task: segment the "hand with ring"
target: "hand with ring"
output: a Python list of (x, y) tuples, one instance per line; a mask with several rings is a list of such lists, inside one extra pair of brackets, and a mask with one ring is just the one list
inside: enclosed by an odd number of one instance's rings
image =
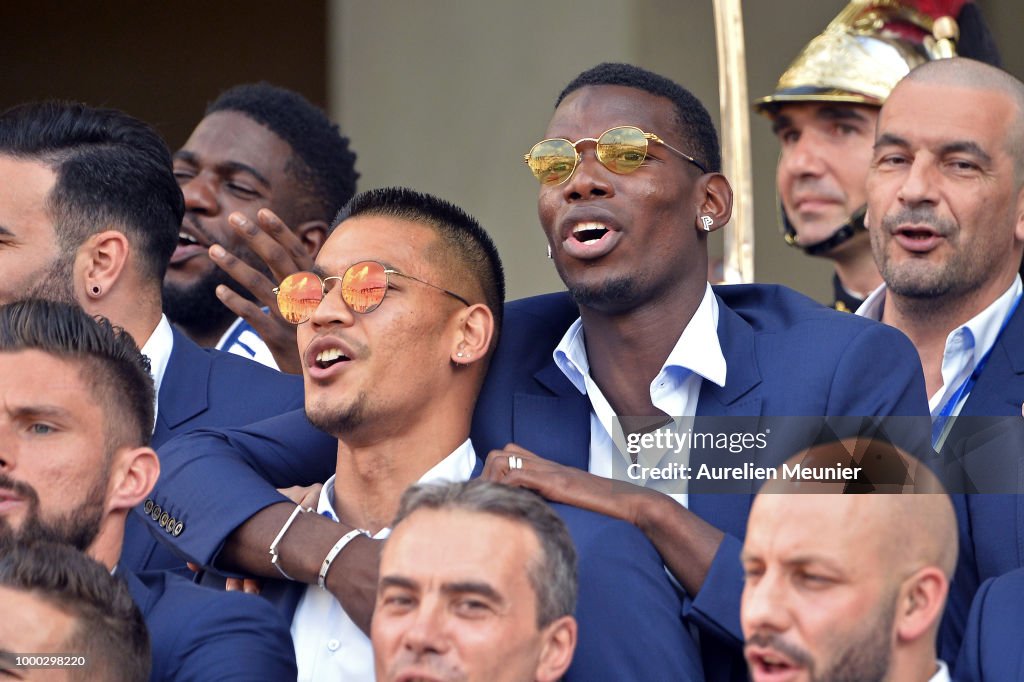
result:
[(650, 492), (630, 483), (599, 477), (580, 469), (559, 464), (543, 458), (515, 444), (508, 444), (504, 449), (491, 451), (487, 457), (481, 477), (486, 480), (533, 490), (549, 500), (579, 507), (621, 519), (636, 525), (639, 514), (639, 505)]

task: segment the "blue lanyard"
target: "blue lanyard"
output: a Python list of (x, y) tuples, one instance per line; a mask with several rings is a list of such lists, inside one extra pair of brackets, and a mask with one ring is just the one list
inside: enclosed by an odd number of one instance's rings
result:
[(1014, 301), (1000, 328), (992, 345), (981, 358), (972, 372), (945, 403), (933, 422), (932, 435), (932, 447), (937, 447), (941, 436), (955, 408), (965, 395), (969, 395), (985, 367), (993, 349), (1016, 311), (1022, 297), (1018, 295)]

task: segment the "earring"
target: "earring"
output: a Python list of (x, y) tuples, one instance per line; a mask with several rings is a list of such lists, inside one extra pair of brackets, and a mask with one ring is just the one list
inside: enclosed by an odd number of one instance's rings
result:
[(456, 355), (460, 358), (465, 357), (465, 355), (462, 351), (458, 351)]
[(547, 247), (547, 257), (548, 259), (552, 259), (552, 250), (550, 244), (548, 244)]
[(102, 291), (101, 287), (98, 285), (93, 285), (90, 290), (91, 294), (94, 296), (99, 296)]
[(713, 218), (709, 215), (703, 215), (700, 217), (703, 227), (703, 231), (709, 232), (712, 227), (714, 222)]

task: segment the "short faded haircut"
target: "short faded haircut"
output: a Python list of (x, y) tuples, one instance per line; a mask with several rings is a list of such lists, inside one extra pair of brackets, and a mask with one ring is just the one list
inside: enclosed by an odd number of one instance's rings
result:
[(122, 447), (136, 447), (148, 445), (153, 431), (155, 412), (154, 387), (148, 359), (139, 350), (130, 334), (101, 317), (93, 318), (76, 305), (38, 299), (29, 299), (0, 306), (0, 354), (34, 350), (77, 363), (83, 380), (92, 392), (93, 399), (104, 408), (107, 455)]

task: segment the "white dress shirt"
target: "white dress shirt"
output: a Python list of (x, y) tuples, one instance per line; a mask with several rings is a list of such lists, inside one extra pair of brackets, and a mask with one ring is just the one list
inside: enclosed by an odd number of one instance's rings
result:
[[(727, 369), (717, 332), (719, 312), (717, 300), (709, 283), (701, 302), (670, 353), (658, 375), (651, 381), (650, 394), (653, 405), (671, 417), (691, 417), (695, 415), (702, 381), (707, 380), (721, 386), (725, 385)], [(629, 455), (615, 445), (614, 437), (621, 437), (621, 428), (615, 433), (614, 424), (615, 412), (591, 376), (584, 336), (582, 320), (578, 319), (568, 330), (554, 351), (554, 362), (581, 393), (588, 396), (592, 407), (590, 422), (591, 438), (589, 472), (609, 479), (617, 468), (614, 458), (618, 456), (627, 467), (631, 462)], [(673, 498), (685, 505), (689, 502), (685, 494), (675, 494)]]
[[(293, 618), (291, 629), (298, 668), (298, 682), (373, 681), (375, 677), (373, 653), (370, 640), (351, 619), (333, 595), (315, 585), (306, 587)], [(471, 476), (477, 460), (472, 443), (468, 439), (452, 453), (424, 474), (416, 483), (431, 483), (467, 481)], [(338, 521), (333, 505), (335, 477), (333, 475), (322, 488), (317, 509), (318, 513)], [(375, 535), (374, 539), (385, 539), (390, 533), (390, 528), (384, 528)]]
[(214, 348), (223, 351), (238, 355), (247, 358), (274, 369), (279, 369), (271, 351), (263, 340), (249, 324), (243, 318), (238, 317), (219, 339)]
[[(929, 397), (929, 407), (932, 417), (937, 417), (949, 401), (969, 378), (982, 358), (991, 350), (1022, 291), (1021, 277), (1017, 275), (1009, 288), (998, 298), (980, 313), (949, 333), (946, 339), (941, 369), (943, 384), (934, 395)], [(884, 283), (870, 295), (856, 312), (857, 315), (880, 321), (884, 308), (886, 291)], [(948, 413), (952, 416), (958, 415), (968, 397), (966, 391)]]
[(938, 669), (936, 672), (927, 682), (951, 682), (951, 679), (948, 668), (944, 661), (939, 660), (937, 661)]
[(158, 413), (159, 401), (159, 394), (163, 377), (166, 371), (173, 348), (173, 331), (166, 315), (161, 315), (160, 322), (140, 350), (150, 361), (150, 370), (154, 383), (154, 416)]

